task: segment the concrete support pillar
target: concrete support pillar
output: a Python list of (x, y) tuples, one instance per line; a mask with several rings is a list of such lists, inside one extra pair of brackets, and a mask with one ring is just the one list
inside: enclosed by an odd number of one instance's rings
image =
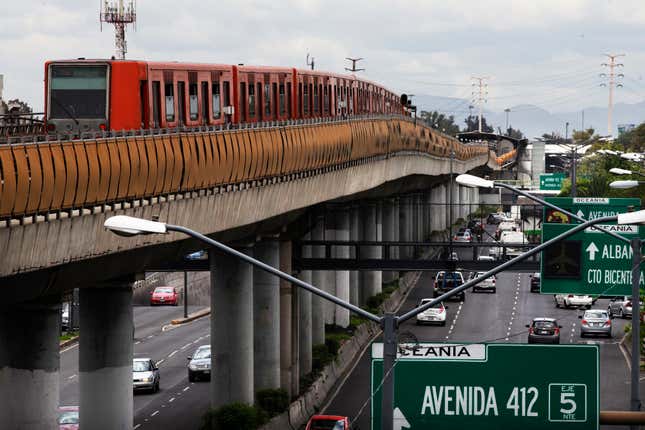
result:
[(447, 201), (447, 188), (445, 184), (441, 184), (438, 188), (439, 189), (438, 194), (440, 206), (440, 219), (437, 224), (438, 230), (442, 231), (446, 229), (447, 226), (448, 206), (446, 205)]
[[(395, 199), (385, 199), (382, 204), (382, 212), (383, 216), (382, 233), (384, 242), (396, 242), (395, 231), (395, 212), (399, 213), (395, 209)], [(389, 283), (398, 278), (398, 272), (394, 271), (382, 271), (383, 283)], [(391, 246), (388, 251), (390, 256), (383, 255), (384, 258), (394, 259), (396, 258), (393, 252), (396, 248)]]
[[(253, 313), (253, 270), (251, 265), (232, 256), (213, 250), (208, 253), (211, 273), (211, 355), (212, 359), (211, 394), (211, 407), (216, 408), (231, 403), (238, 402), (254, 404), (253, 333), (253, 319), (248, 317)], [(245, 254), (252, 255), (252, 247), (248, 246), (239, 250)]]
[[(280, 353), (281, 344), (289, 358), (291, 355), (291, 322), (292, 318), (291, 299), (291, 294), (281, 296), (280, 279), (274, 275), (255, 267), (253, 267), (253, 319), (254, 387), (255, 391), (268, 388), (279, 388), (281, 372)], [(255, 258), (275, 268), (280, 268), (280, 244), (276, 238), (265, 238), (255, 244), (254, 250)], [(280, 329), (289, 326), (288, 337), (281, 340)], [(280, 302), (282, 298), (286, 298), (284, 310)]]
[[(324, 300), (316, 295), (311, 295), (312, 307), (312, 341), (313, 345), (323, 344), (325, 341), (325, 329)], [(319, 241), (324, 240), (324, 217), (320, 214), (316, 219), (312, 232), (312, 240)], [(319, 289), (325, 289), (326, 279), (327, 275), (325, 271), (315, 270), (312, 273), (312, 284)], [(312, 253), (312, 258), (325, 258), (325, 248), (322, 246), (313, 246)]]
[[(51, 300), (14, 305), (0, 310), (0, 429), (59, 429), (57, 422), (59, 402), (59, 358), (60, 302), (58, 297)], [(130, 416), (130, 428), (132, 425), (132, 417)]]
[[(379, 226), (377, 222), (377, 204), (374, 202), (368, 202), (363, 207), (363, 241), (376, 241), (379, 236)], [(361, 271), (361, 294), (360, 301), (363, 306), (369, 297), (373, 296), (381, 292), (382, 288), (382, 273), (379, 271)], [(367, 258), (374, 259), (382, 258), (381, 253), (381, 248), (377, 246), (370, 247), (365, 246), (362, 251), (362, 255)]]
[[(299, 394), (300, 356), (300, 310), (298, 288), (285, 280), (279, 279), (277, 283), (279, 287), (280, 316), (279, 327), (280, 338), (279, 353), (279, 365), (280, 371), (279, 386), (287, 391), (290, 396)], [(279, 269), (285, 273), (292, 274), (292, 241), (282, 239), (279, 243)], [(257, 378), (254, 382), (256, 391), (260, 389)], [(259, 353), (256, 351), (256, 358)]]
[[(392, 207), (393, 227), (392, 234), (395, 242), (399, 242), (400, 238), (400, 198), (396, 197), (392, 199)], [(398, 259), (400, 258), (400, 249), (398, 246), (391, 249), (391, 254), (393, 258)], [(394, 272), (395, 274), (394, 276), (398, 278), (398, 272)]]
[(441, 198), (441, 187), (436, 187), (431, 189), (429, 196), (428, 206), (429, 208), (429, 224), (430, 234), (434, 231), (438, 231), (442, 230), (441, 224), (442, 208), (440, 204)]
[(458, 197), (457, 203), (459, 204), (458, 209), (458, 217), (461, 218), (465, 218), (465, 215), (467, 211), (467, 188), (460, 185), (457, 185), (458, 193), (459, 199)]
[[(413, 221), (412, 214), (412, 201), (409, 195), (401, 197), (399, 206), (400, 214), (399, 221), (400, 219), (399, 228), (400, 240), (404, 242), (409, 242), (413, 240), (411, 234), (411, 226)], [(411, 259), (412, 257), (411, 247), (399, 247), (400, 259)]]
[[(346, 210), (338, 210), (335, 215), (335, 224), (336, 240), (350, 241), (350, 213)], [(334, 271), (335, 277), (336, 296), (342, 300), (346, 301), (350, 301), (350, 276), (349, 271), (343, 270)], [(336, 305), (332, 305), (335, 311), (335, 324), (342, 327), (349, 326), (350, 317), (349, 310)], [(350, 258), (350, 249), (346, 246), (339, 246), (335, 248), (335, 258)]]
[(417, 231), (416, 240), (420, 242), (424, 240), (424, 200), (422, 194), (417, 194), (415, 197), (416, 204), (417, 220)]
[[(329, 241), (336, 240), (336, 216), (335, 211), (331, 212), (327, 212), (325, 218), (324, 240)], [(325, 276), (325, 281), (322, 287), (328, 294), (336, 295), (336, 275), (335, 271), (329, 270), (324, 272)], [(331, 302), (327, 300), (323, 300), (325, 324), (334, 324), (335, 310), (335, 305)], [(335, 251), (334, 247), (331, 247), (331, 256), (333, 256)]]
[[(299, 373), (300, 377), (306, 375), (312, 371), (312, 294), (304, 289), (298, 289), (299, 307)], [(312, 284), (312, 271), (301, 271), (298, 277), (304, 282)], [(311, 258), (312, 255), (311, 246), (305, 246), (302, 252), (303, 258)], [(312, 234), (308, 233), (304, 236), (304, 240), (310, 240)]]
[(133, 397), (132, 380), (133, 338), (134, 332), (132, 302), (132, 284), (125, 283), (93, 288), (84, 288), (80, 290), (80, 330), (82, 334), (79, 345), (79, 392), (80, 427), (94, 429), (131, 429), (133, 425)]
[[(350, 241), (359, 241), (362, 236), (360, 218), (360, 209), (357, 205), (350, 208)], [(360, 278), (358, 271), (354, 270), (349, 272), (350, 280), (350, 304), (359, 305)], [(355, 257), (355, 248), (351, 249), (352, 257)]]

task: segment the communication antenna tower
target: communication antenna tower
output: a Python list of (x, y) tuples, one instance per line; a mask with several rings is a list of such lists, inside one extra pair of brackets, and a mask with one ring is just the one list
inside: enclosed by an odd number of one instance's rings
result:
[(101, 31), (103, 22), (114, 25), (115, 29), (115, 36), (116, 58), (123, 60), (127, 51), (127, 44), (125, 36), (125, 29), (128, 24), (135, 24), (136, 20), (136, 0), (130, 0), (128, 4), (124, 4), (124, 0), (104, 0), (101, 7), (100, 17)]
[(472, 92), (473, 100), (472, 98), (473, 103), (476, 103), (479, 109), (478, 118), (478, 130), (481, 134), (482, 130), (482, 111), (483, 103), (487, 103), (488, 89), (488, 84), (485, 82), (491, 78), (489, 77), (480, 77), (474, 76), (471, 77), (473, 90)]
[[(314, 70), (315, 62), (315, 58), (312, 56), (310, 57), (310, 55), (311, 54), (307, 53), (306, 60), (306, 64), (311, 67), (311, 70)], [(310, 59), (310, 58), (311, 58), (311, 62)]]

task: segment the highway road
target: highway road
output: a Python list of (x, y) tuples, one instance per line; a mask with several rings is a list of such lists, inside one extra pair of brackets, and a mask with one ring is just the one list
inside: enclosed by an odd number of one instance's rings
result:
[[(496, 342), (527, 343), (527, 330), (525, 326), (532, 318), (540, 316), (556, 317), (563, 327), (561, 331), (561, 343), (600, 343), (600, 410), (629, 410), (629, 382), (630, 378), (627, 358), (620, 349), (618, 343), (622, 337), (627, 320), (613, 319), (613, 338), (586, 337), (582, 340), (579, 335), (579, 315), (582, 311), (575, 309), (557, 309), (552, 295), (542, 295), (530, 292), (530, 279), (528, 273), (505, 272), (497, 276), (497, 293), (474, 293), (469, 291), (464, 302), (454, 301), (447, 302), (447, 321), (445, 326), (416, 326), (414, 318), (400, 326), (400, 333), (411, 332), (422, 342), (458, 341), (471, 342)], [(331, 402), (324, 408), (324, 413), (348, 416), (362, 430), (370, 429), (370, 353), (368, 347)], [(409, 311), (423, 298), (432, 297), (432, 272), (426, 272), (421, 276), (401, 307), (399, 314)], [(607, 309), (608, 299), (599, 299), (593, 307)], [(641, 391), (645, 392), (645, 384), (641, 383)], [(553, 362), (544, 365), (558, 365)], [(620, 429), (612, 426), (607, 429)]]
[[(199, 345), (210, 343), (210, 319), (205, 317), (180, 326), (174, 326), (169, 330), (162, 331), (162, 327), (175, 318), (183, 316), (183, 307), (155, 307), (139, 306), (134, 308), (135, 335), (134, 344), (134, 357), (150, 357), (160, 365), (160, 391), (154, 394), (142, 393), (134, 393), (134, 428), (167, 429), (193, 429), (198, 427), (201, 417), (208, 407), (210, 402), (209, 382), (199, 382), (189, 383), (187, 377), (187, 356), (191, 355)], [(61, 350), (60, 391), (61, 405), (79, 405), (78, 367), (78, 345)], [(196, 312), (201, 307), (189, 307), (189, 312)]]

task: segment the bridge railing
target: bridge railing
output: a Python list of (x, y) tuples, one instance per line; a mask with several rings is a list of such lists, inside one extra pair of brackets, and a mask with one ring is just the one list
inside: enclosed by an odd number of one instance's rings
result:
[(403, 151), (419, 152), (446, 158), (452, 149), (461, 161), (488, 153), (485, 147), (465, 145), (402, 118), (398, 118), (313, 123), (230, 130), (214, 130), (84, 139), (0, 145), (0, 219), (4, 219), (71, 209), (90, 208), (97, 205), (206, 189), (225, 185), (255, 181), (336, 167), (377, 156), (391, 156)]

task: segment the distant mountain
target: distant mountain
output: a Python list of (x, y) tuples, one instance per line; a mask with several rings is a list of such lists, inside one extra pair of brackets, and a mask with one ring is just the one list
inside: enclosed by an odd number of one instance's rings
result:
[[(555, 132), (565, 135), (565, 123), (569, 121), (569, 134), (575, 129), (583, 129), (582, 113), (584, 109), (584, 128), (593, 127), (599, 135), (607, 135), (607, 107), (586, 107), (577, 112), (550, 112), (535, 105), (525, 104), (510, 107), (509, 116), (509, 125), (520, 130), (530, 139), (541, 136), (542, 134)], [(413, 103), (418, 106), (418, 111), (424, 110), (428, 111), (439, 110), (448, 115), (453, 115), (460, 128), (464, 126), (464, 119), (469, 115), (469, 100), (465, 99), (432, 96), (428, 95), (418, 95), (413, 98)], [(613, 118), (614, 136), (617, 136), (617, 124), (633, 124), (637, 125), (645, 121), (645, 101), (634, 104), (617, 103), (614, 107)], [(506, 113), (484, 110), (483, 114), (489, 123), (497, 130), (499, 126), (503, 131), (506, 123)], [(473, 108), (472, 113), (476, 114), (477, 110)]]

